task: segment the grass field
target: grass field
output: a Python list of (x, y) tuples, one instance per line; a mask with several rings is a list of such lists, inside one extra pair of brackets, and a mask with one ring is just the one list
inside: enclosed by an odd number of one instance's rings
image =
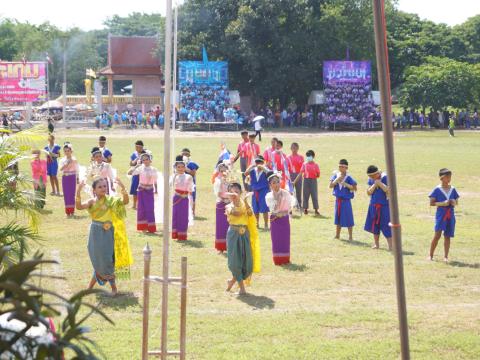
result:
[[(302, 152), (313, 148), (322, 173), (319, 183), (319, 200), (322, 217), (304, 216), (292, 220), (291, 266), (275, 267), (272, 262), (269, 232), (261, 232), (262, 270), (247, 290), (251, 294), (240, 298), (223, 290), (229, 274), (225, 256), (218, 255), (213, 247), (215, 207), (210, 178), (221, 140), (225, 140), (230, 149), (236, 149), (238, 134), (184, 134), (176, 140), (176, 150), (188, 146), (192, 152), (192, 159), (199, 163), (197, 219), (186, 243), (171, 242), (171, 275), (180, 275), (180, 256), (188, 256), (189, 291), (188, 296), (187, 343), (188, 359), (395, 359), (400, 357), (393, 259), (382, 238), (380, 251), (371, 250), (371, 235), (362, 230), (369, 200), (366, 194), (366, 167), (371, 163), (385, 169), (382, 134), (279, 134), (288, 149), (292, 141), (299, 141)], [(480, 359), (480, 196), (478, 185), (480, 181), (480, 133), (458, 132), (456, 138), (449, 138), (446, 131), (395, 133), (396, 163), (400, 202), (411, 353), (413, 359)], [(139, 359), (141, 346), (143, 248), (148, 241), (153, 249), (152, 273), (161, 276), (162, 240), (160, 236), (148, 236), (135, 232), (135, 212), (129, 208), (127, 226), (135, 260), (131, 280), (118, 283), (122, 295), (114, 299), (99, 296), (102, 309), (116, 322), (114, 327), (97, 317), (89, 322), (93, 338), (98, 342), (107, 359)], [(92, 271), (86, 248), (89, 219), (85, 211), (72, 221), (64, 218), (62, 198), (48, 197), (47, 209), (52, 212), (44, 216), (40, 234), (45, 238), (43, 250), (47, 257), (59, 260), (61, 264), (45, 271), (66, 277), (68, 282), (52, 281), (48, 285), (67, 295), (86, 287)], [(452, 243), (449, 265), (439, 261), (443, 256), (443, 241), (438, 245), (436, 262), (426, 261), (433, 228), (434, 209), (428, 206), (428, 194), (438, 183), (437, 172), (442, 166), (453, 170), (453, 182), (461, 196), (457, 213), (457, 231)], [(333, 212), (334, 200), (327, 182), (341, 157), (350, 161), (350, 172), (360, 185), (353, 204), (356, 223), (353, 242), (334, 240)], [(126, 174), (129, 156), (133, 152), (135, 140), (142, 138), (154, 155), (154, 166), (162, 168), (163, 142), (157, 132), (105, 132), (118, 174)], [(72, 141), (78, 159), (85, 165), (98, 136), (97, 132), (65, 130), (57, 134), (57, 143)], [(151, 324), (150, 349), (158, 348), (160, 343), (160, 287), (154, 286), (151, 293)], [(179, 305), (178, 288), (171, 287), (169, 348), (178, 349)], [(261, 148), (266, 148), (270, 133), (266, 134)]]

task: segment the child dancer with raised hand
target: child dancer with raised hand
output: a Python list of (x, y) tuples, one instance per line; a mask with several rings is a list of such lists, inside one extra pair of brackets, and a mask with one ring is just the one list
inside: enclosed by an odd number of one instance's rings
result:
[(152, 158), (151, 154), (146, 152), (140, 155), (141, 165), (129, 170), (128, 175), (139, 175), (139, 183), (137, 191), (137, 231), (147, 231), (150, 233), (156, 233), (155, 210), (155, 195), (157, 192), (156, 186), (157, 182), (157, 169), (151, 166)]
[(348, 167), (348, 161), (342, 158), (339, 162), (339, 171), (334, 173), (334, 174), (331, 178), (329, 187), (333, 190), (333, 194), (336, 198), (334, 216), (334, 223), (336, 226), (336, 232), (335, 239), (340, 239), (341, 227), (348, 227), (349, 241), (353, 241), (353, 235), (352, 235), (354, 223), (353, 211), (352, 208), (351, 201), (354, 197), (354, 194), (357, 190), (357, 182), (347, 173)]
[(73, 155), (73, 149), (72, 145), (68, 142), (66, 142), (63, 148), (65, 157), (60, 160), (60, 169), (62, 173), (62, 185), (65, 208), (65, 212), (68, 218), (74, 217), (75, 205), (75, 201), (76, 187), (78, 183), (79, 169), (79, 165), (77, 161)]
[(367, 193), (370, 197), (370, 203), (364, 228), (364, 230), (373, 234), (374, 242), (373, 249), (378, 249), (380, 232), (382, 232), (387, 240), (389, 250), (392, 250), (392, 240), (391, 229), (389, 225), (390, 219), (388, 196), (388, 186), (387, 175), (379, 171), (378, 167), (374, 165), (370, 165), (367, 169), (367, 175), (369, 176)]
[(430, 201), (430, 206), (435, 206), (437, 207), (435, 219), (434, 236), (432, 240), (430, 249), (429, 260), (433, 260), (434, 253), (443, 231), (444, 239), (444, 261), (448, 263), (448, 257), (450, 246), (450, 238), (454, 237), (456, 219), (455, 218), (454, 209), (458, 204), (459, 195), (454, 187), (450, 184), (451, 180), (452, 172), (445, 168), (441, 168), (439, 174), (441, 184), (436, 187), (429, 195)]
[(175, 167), (175, 173), (172, 180), (172, 183), (174, 191), (172, 215), (172, 239), (177, 239), (180, 241), (187, 241), (187, 236), (189, 219), (190, 203), (190, 197), (194, 189), (193, 177), (186, 173), (186, 166), (182, 155), (176, 156)]

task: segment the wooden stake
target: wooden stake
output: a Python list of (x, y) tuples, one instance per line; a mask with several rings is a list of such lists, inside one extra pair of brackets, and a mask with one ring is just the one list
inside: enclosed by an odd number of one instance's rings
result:
[(181, 317), (180, 322), (180, 360), (186, 360), (186, 315), (187, 293), (187, 257), (182, 257), (181, 266), (181, 296), (180, 313)]
[(150, 272), (151, 250), (148, 243), (143, 250), (144, 260), (144, 267), (143, 290), (143, 321), (142, 344), (142, 360), (148, 360), (148, 347), (149, 325), (149, 291), (150, 283), (149, 278)]
[(390, 212), (394, 253), (398, 312), (400, 332), (401, 352), (401, 356), (403, 360), (410, 360), (406, 300), (403, 266), (403, 260), (399, 214), (396, 178), (394, 156), (393, 135), (393, 131), (391, 118), (392, 114), (391, 105), (391, 92), (389, 72), (388, 54), (384, 0), (373, 0), (374, 23), (376, 50), (377, 70), (381, 100), (382, 120), (386, 165), (388, 177), (389, 197), (389, 208)]
[[(171, 92), (172, 84), (171, 80), (172, 70), (172, 0), (166, 0), (165, 59), (165, 96), (164, 100), (165, 106), (164, 139), (164, 161), (163, 165), (164, 177), (164, 208), (163, 231), (163, 279), (169, 279), (169, 251), (170, 229), (170, 184), (169, 186), (171, 164), (170, 157), (170, 134), (171, 112)], [(168, 300), (168, 291), (169, 281), (164, 281), (162, 285), (162, 313), (161, 336), (161, 359), (166, 360), (167, 356), (167, 340)]]

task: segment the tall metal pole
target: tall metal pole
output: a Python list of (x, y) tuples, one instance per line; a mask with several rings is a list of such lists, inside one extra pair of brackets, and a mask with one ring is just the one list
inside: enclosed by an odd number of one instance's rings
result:
[(174, 37), (173, 50), (173, 95), (173, 112), (172, 135), (172, 141), (171, 145), (172, 149), (172, 156), (175, 156), (175, 148), (174, 150), (175, 145), (176, 125), (177, 118), (176, 116), (177, 94), (177, 90), (176, 92), (177, 86), (177, 40), (178, 18), (178, 4), (176, 4), (174, 11), (174, 32), (173, 39)]
[(172, 0), (166, 0), (165, 59), (165, 70), (164, 74), (165, 80), (165, 111), (164, 134), (164, 161), (163, 165), (164, 177), (164, 208), (163, 231), (163, 272), (162, 295), (162, 313), (161, 336), (161, 359), (166, 360), (167, 356), (167, 329), (168, 307), (169, 266), (169, 251), (170, 229), (170, 188), (169, 184), (171, 164), (170, 159), (170, 148), (171, 96), (172, 84), (171, 80), (172, 70)]
[(404, 360), (410, 359), (407, 315), (405, 285), (403, 267), (403, 259), (401, 237), (401, 229), (400, 225), (394, 156), (393, 133), (391, 118), (392, 113), (391, 108), (391, 93), (386, 30), (386, 25), (384, 0), (373, 0), (373, 6), (377, 69), (381, 101), (382, 119), (386, 165), (388, 177), (389, 195), (389, 206), (393, 239), (397, 300), (399, 323), (401, 347), (401, 358)]
[(66, 40), (64, 40), (63, 62), (63, 73), (62, 94), (63, 105), (62, 114), (62, 118), (65, 123), (66, 119), (66, 109), (67, 101), (66, 97), (67, 91), (67, 83), (66, 64), (67, 60), (66, 47)]

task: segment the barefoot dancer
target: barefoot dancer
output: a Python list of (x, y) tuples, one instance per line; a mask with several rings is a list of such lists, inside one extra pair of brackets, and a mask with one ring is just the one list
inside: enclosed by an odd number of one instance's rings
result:
[(332, 176), (329, 187), (333, 189), (333, 194), (336, 198), (334, 217), (334, 223), (336, 226), (336, 232), (335, 239), (340, 239), (341, 227), (348, 227), (349, 241), (353, 240), (352, 232), (354, 224), (353, 209), (352, 211), (351, 201), (354, 197), (354, 194), (357, 190), (357, 182), (347, 173), (348, 167), (348, 161), (342, 158), (339, 162), (339, 171)]
[(54, 135), (48, 135), (48, 145), (43, 149), (48, 153), (47, 160), (47, 175), (49, 176), (52, 189), (51, 195), (61, 196), (60, 195), (58, 177), (57, 178), (58, 168), (58, 158), (60, 154), (61, 147), (57, 144), (55, 144), (55, 139)]
[[(135, 144), (135, 152), (131, 154), (130, 161), (130, 166), (133, 167), (138, 166), (136, 165), (141, 165), (140, 155), (143, 153), (144, 149), (144, 144), (142, 140), (138, 140)], [(138, 175), (134, 175), (131, 180), (130, 195), (132, 195), (133, 199), (133, 203), (132, 208), (135, 209), (137, 208), (137, 191), (139, 183), (139, 177)]]
[(268, 230), (268, 217), (269, 209), (265, 200), (266, 195), (269, 191), (269, 185), (267, 177), (267, 172), (270, 170), (264, 166), (264, 157), (260, 155), (254, 160), (254, 164), (248, 167), (245, 173), (250, 179), (250, 189), (253, 193), (252, 200), (252, 208), (256, 218), (257, 222), (257, 227), (259, 227), (259, 215), (262, 214), (264, 221), (264, 228)]
[(118, 178), (116, 182), (121, 189), (122, 199), (107, 195), (108, 184), (104, 178), (98, 178), (93, 183), (94, 198), (82, 203), (81, 198), (81, 191), (85, 184), (83, 182), (78, 186), (76, 198), (76, 208), (79, 210), (87, 209), (92, 219), (89, 236), (88, 245), (88, 251), (94, 270), (93, 276), (88, 286), (89, 290), (97, 283), (102, 286), (108, 281), (112, 289), (112, 295), (116, 295), (117, 291), (115, 280), (117, 278), (129, 278), (129, 268), (133, 261), (126, 233), (126, 229), (124, 220), (126, 215), (125, 205), (129, 203), (129, 198), (124, 186)]
[(268, 179), (271, 191), (266, 196), (266, 201), (271, 213), (270, 222), (273, 260), (275, 265), (281, 265), (290, 263), (290, 229), (289, 214), (293, 204), (295, 203), (295, 200), (291, 194), (286, 190), (280, 188), (281, 176), (276, 173), (269, 173)]
[(437, 206), (435, 221), (434, 234), (431, 244), (429, 259), (433, 260), (434, 253), (443, 231), (444, 239), (444, 261), (448, 263), (448, 257), (450, 245), (450, 238), (454, 238), (455, 224), (456, 220), (455, 218), (454, 209), (458, 202), (459, 195), (454, 187), (450, 185), (452, 173), (449, 169), (444, 168), (439, 171), (440, 183), (429, 195), (430, 201), (430, 206)]
[(260, 272), (260, 253), (258, 235), (255, 218), (251, 209), (247, 202), (241, 198), (241, 185), (238, 183), (230, 183), (227, 194), (230, 198), (231, 202), (227, 207), (226, 212), (229, 224), (229, 228), (227, 234), (227, 249), (228, 267), (232, 274), (232, 279), (228, 281), (227, 291), (230, 291), (234, 284), (238, 282), (240, 289), (239, 294), (242, 295), (246, 293), (245, 288), (245, 281), (249, 280), (253, 272)]
[(174, 192), (172, 211), (172, 239), (178, 239), (179, 241), (183, 241), (187, 240), (188, 225), (189, 221), (190, 201), (191, 195), (194, 190), (194, 185), (192, 176), (186, 173), (186, 166), (182, 155), (176, 156), (175, 167), (175, 174), (172, 181)]
[(62, 173), (62, 185), (65, 208), (65, 212), (68, 218), (73, 217), (75, 208), (75, 199), (76, 187), (78, 183), (79, 165), (76, 159), (72, 155), (73, 151), (73, 147), (70, 143), (66, 142), (63, 149), (64, 151), (65, 157), (60, 160), (60, 169)]
[(147, 153), (144, 153), (139, 157), (143, 164), (131, 169), (128, 173), (130, 175), (139, 176), (139, 184), (137, 192), (137, 230), (142, 231), (147, 231), (150, 233), (156, 233), (155, 210), (155, 195), (157, 192), (156, 186), (158, 177), (157, 169), (151, 166), (152, 158), (151, 154)]
[(380, 232), (381, 231), (387, 240), (389, 250), (392, 249), (391, 229), (389, 225), (390, 219), (388, 197), (388, 189), (387, 175), (379, 171), (378, 167), (374, 165), (370, 165), (367, 169), (367, 174), (369, 178), (368, 182), (369, 188), (367, 189), (367, 193), (371, 198), (365, 225), (364, 230), (373, 234), (374, 238), (374, 242), (373, 249), (378, 249)]
[(231, 202), (226, 194), (228, 190), (227, 174), (228, 168), (226, 164), (222, 162), (217, 165), (216, 171), (218, 174), (214, 182), (214, 193), (216, 197), (216, 221), (215, 244), (215, 249), (222, 253), (227, 250), (226, 238), (228, 227), (228, 221), (225, 212), (226, 205)]

